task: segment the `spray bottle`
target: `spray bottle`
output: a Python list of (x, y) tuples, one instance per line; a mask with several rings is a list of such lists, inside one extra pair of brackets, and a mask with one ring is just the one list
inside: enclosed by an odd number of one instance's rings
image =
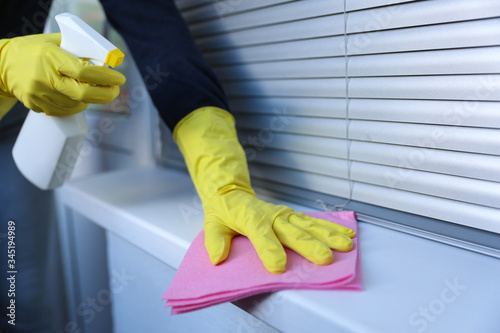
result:
[[(14, 145), (12, 153), (16, 165), (25, 178), (42, 190), (52, 189), (63, 185), (70, 177), (74, 168), (88, 131), (88, 124), (83, 112), (74, 115), (63, 117), (50, 116), (30, 110)], [(63, 13), (55, 17), (61, 31), (61, 42), (60, 47), (74, 56), (88, 60), (95, 65), (106, 65), (113, 67), (120, 65), (124, 57), (122, 52), (78, 17), (69, 13)]]

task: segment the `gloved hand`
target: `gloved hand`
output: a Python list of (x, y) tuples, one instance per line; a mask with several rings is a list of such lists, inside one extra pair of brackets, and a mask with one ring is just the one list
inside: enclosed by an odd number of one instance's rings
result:
[(91, 103), (107, 103), (116, 98), (119, 92), (118, 86), (125, 82), (125, 77), (120, 73), (104, 66), (95, 66), (72, 55), (60, 48), (61, 36), (58, 32), (54, 34), (39, 34), (0, 40), (0, 96), (4, 102), (3, 113), (6, 113), (5, 108), (13, 106), (11, 102), (14, 98), (22, 102), (26, 107), (38, 112), (44, 112), (48, 115), (61, 116), (71, 115), (83, 111)]
[(258, 199), (252, 189), (244, 152), (238, 141), (234, 124), (234, 118), (226, 111), (213, 107), (206, 107), (194, 111), (181, 120), (174, 130), (174, 138), (185, 158), (188, 169), (202, 201), (205, 217), (205, 244), (212, 264), (218, 264), (225, 260), (229, 253), (231, 239), (238, 234), (248, 236), (267, 270), (272, 273), (281, 273), (285, 271), (286, 255), (283, 246), (293, 250), (312, 262), (322, 265), (331, 263), (333, 258), (330, 248), (340, 251), (350, 251), (353, 246), (351, 238), (355, 236), (355, 231), (334, 223), (310, 217), (304, 214), (295, 212), (289, 207), (268, 203)]

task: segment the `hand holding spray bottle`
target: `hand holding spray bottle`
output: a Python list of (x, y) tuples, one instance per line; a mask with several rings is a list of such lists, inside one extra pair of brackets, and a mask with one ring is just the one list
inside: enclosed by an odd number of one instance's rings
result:
[[(88, 123), (82, 111), (74, 115), (62, 117), (49, 116), (44, 113), (37, 113), (30, 110), (17, 139), (12, 152), (15, 163), (22, 174), (33, 184), (43, 190), (52, 189), (63, 185), (70, 177), (74, 168), (81, 148), (88, 130)], [(63, 13), (55, 17), (61, 31), (61, 48), (74, 56), (88, 60), (95, 65), (106, 65), (112, 67), (118, 66), (122, 63), (124, 56), (122, 52), (88, 25), (76, 16), (68, 13)]]

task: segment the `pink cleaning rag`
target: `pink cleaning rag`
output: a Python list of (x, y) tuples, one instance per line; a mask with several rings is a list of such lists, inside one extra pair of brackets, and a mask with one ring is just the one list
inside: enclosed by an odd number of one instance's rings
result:
[[(265, 269), (248, 238), (241, 236), (237, 236), (232, 240), (230, 253), (226, 261), (216, 266), (212, 265), (204, 245), (204, 232), (202, 231), (195, 239), (188, 250), (168, 289), (163, 295), (162, 300), (167, 300), (166, 306), (172, 306), (171, 313), (178, 314), (193, 311), (221, 303), (236, 300), (256, 294), (287, 289), (327, 289), (362, 290), (362, 285), (359, 258), (359, 248), (358, 235), (353, 239), (354, 247), (352, 251), (345, 253), (333, 251), (334, 259), (332, 264), (324, 266), (313, 264), (289, 249), (285, 249), (287, 256), (287, 262), (286, 271), (281, 274), (272, 274)], [(350, 211), (342, 212), (314, 212), (305, 214), (337, 223), (350, 228), (357, 232), (357, 225), (354, 212)]]

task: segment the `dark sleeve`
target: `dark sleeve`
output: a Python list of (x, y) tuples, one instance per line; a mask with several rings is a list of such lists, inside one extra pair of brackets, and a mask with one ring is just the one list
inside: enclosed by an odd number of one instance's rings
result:
[(127, 44), (140, 71), (147, 89), (161, 116), (169, 128), (173, 129), (182, 118), (195, 109), (206, 106), (215, 106), (228, 110), (226, 98), (220, 83), (196, 46), (184, 20), (178, 11), (172, 0), (101, 0), (106, 15), (111, 24), (122, 36)]
[(39, 33), (43, 32), (45, 24), (52, 1), (53, 0), (2, 0), (0, 3), (0, 38), (11, 38), (19, 36)]

